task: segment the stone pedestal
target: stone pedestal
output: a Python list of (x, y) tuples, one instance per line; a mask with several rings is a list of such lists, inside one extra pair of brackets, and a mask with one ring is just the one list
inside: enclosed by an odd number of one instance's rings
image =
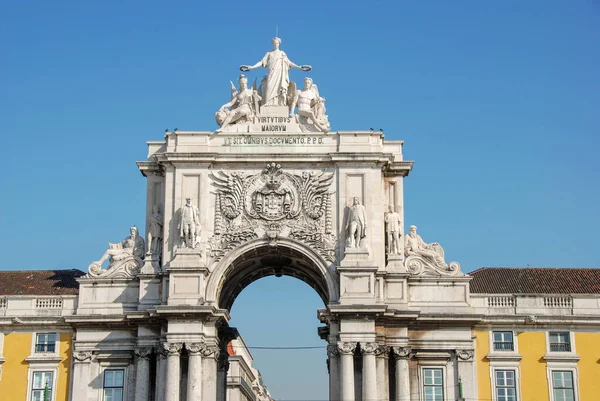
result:
[(457, 394), (460, 398), (465, 400), (477, 398), (476, 384), (474, 381), (475, 374), (474, 369), (475, 369), (474, 362), (474, 350), (457, 350), (458, 377), (461, 383), (462, 393), (462, 397), (458, 394)]
[(388, 255), (387, 259), (387, 263), (386, 267), (389, 272), (400, 273), (404, 273), (408, 272), (404, 264), (404, 259), (402, 255), (396, 254), (391, 254), (393, 255)]
[(92, 355), (92, 351), (76, 351), (73, 355), (73, 384), (72, 399), (74, 400), (78, 399), (87, 400), (87, 393), (90, 382), (90, 366)]
[(175, 252), (175, 256), (168, 266), (171, 268), (205, 268), (206, 264), (203, 258), (201, 249), (197, 248), (177, 248)]

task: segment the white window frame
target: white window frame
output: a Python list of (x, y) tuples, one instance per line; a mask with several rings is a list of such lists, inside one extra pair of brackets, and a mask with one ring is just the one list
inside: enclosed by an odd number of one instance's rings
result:
[[(546, 331), (546, 354), (576, 354), (575, 343), (575, 339), (574, 332), (569, 330), (562, 330), (559, 329), (555, 330), (550, 330)], [(550, 333), (569, 333), (570, 351), (551, 351), (550, 342)]]
[(2, 378), (2, 366), (5, 361), (6, 361), (4, 357), (3, 356), (4, 335), (4, 333), (2, 332), (0, 332), (0, 381)]
[(52, 372), (52, 392), (50, 401), (55, 401), (56, 399), (57, 388), (58, 378), (58, 367), (56, 366), (40, 364), (36, 364), (33, 368), (31, 365), (28, 371), (27, 392), (27, 401), (32, 401), (33, 381), (34, 373), (39, 372)]
[[(498, 329), (494, 330), (491, 330), (490, 335), (490, 353), (514, 353), (518, 352), (517, 339), (516, 333), (514, 330), (502, 329)], [(511, 333), (512, 335), (513, 350), (496, 350), (494, 347), (494, 333)]]
[[(33, 356), (38, 356), (49, 355), (54, 356), (59, 355), (60, 351), (60, 332), (58, 331), (49, 330), (47, 331), (32, 332), (32, 337), (30, 355)], [(38, 334), (55, 334), (55, 343), (54, 352), (36, 352), (36, 347)]]
[(105, 372), (108, 370), (123, 370), (123, 401), (128, 401), (128, 390), (127, 386), (128, 382), (128, 365), (116, 363), (114, 364), (110, 364), (102, 365), (101, 372), (102, 385), (100, 389), (100, 400), (104, 401), (104, 394)]
[(521, 390), (520, 372), (520, 368), (518, 364), (510, 363), (496, 363), (492, 366), (490, 366), (490, 379), (492, 386), (492, 400), (497, 401), (496, 371), (502, 371), (511, 370), (515, 372), (515, 385), (516, 401), (522, 401)]
[(420, 400), (425, 400), (424, 389), (424, 369), (442, 369), (443, 395), (443, 401), (451, 401), (455, 395), (449, 392), (450, 389), (453, 389), (454, 383), (454, 379), (448, 376), (448, 359), (440, 360), (418, 360), (418, 371), (417, 378), (419, 388), (419, 392)]
[(572, 374), (574, 390), (574, 401), (580, 401), (579, 392), (579, 386), (578, 371), (577, 367), (568, 366), (567, 364), (555, 363), (549, 363), (549, 365), (547, 368), (547, 373), (548, 385), (550, 401), (555, 401), (554, 396), (554, 392), (553, 377), (552, 372), (556, 371), (571, 372)]
[(447, 381), (445, 369), (445, 366), (437, 365), (421, 365), (420, 368), (420, 384), (421, 400), (425, 400), (425, 379), (424, 370), (441, 370), (442, 386), (441, 384), (443, 401), (448, 401), (447, 395), (445, 390), (448, 384)]

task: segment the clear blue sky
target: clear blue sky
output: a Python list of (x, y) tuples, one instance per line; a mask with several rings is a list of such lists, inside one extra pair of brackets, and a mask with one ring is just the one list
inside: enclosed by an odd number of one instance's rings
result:
[[(0, 1), (0, 118), (3, 139), (0, 214), (0, 269), (83, 269), (102, 254), (107, 242), (124, 238), (131, 223), (144, 227), (145, 183), (133, 162), (146, 158), (146, 140), (160, 140), (166, 127), (190, 130), (215, 130), (213, 114), (229, 98), (229, 81), (237, 78), (239, 65), (256, 63), (269, 48), (277, 23), (283, 49), (296, 64), (312, 64), (311, 76), (326, 99), (333, 130), (384, 128), (387, 139), (405, 139), (405, 156), (416, 164), (405, 184), (406, 224), (417, 224), (424, 240), (441, 242), (449, 259), (459, 261), (467, 272), (482, 266), (599, 267), (600, 193), (598, 155), (600, 117), (600, 2), (596, 1), (439, 1), (415, 2), (389, 1), (222, 2), (106, 1)], [(322, 345), (316, 335), (318, 298), (309, 287), (293, 279), (263, 279), (246, 288), (234, 305), (232, 316), (249, 345)], [(256, 363), (276, 397), (283, 399), (326, 399), (324, 351), (255, 352)], [(291, 78), (299, 82), (304, 74), (294, 71)]]

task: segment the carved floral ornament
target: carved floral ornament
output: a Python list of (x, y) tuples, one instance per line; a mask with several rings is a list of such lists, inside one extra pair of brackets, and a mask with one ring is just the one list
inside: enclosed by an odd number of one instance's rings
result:
[(271, 162), (258, 174), (247, 175), (243, 172), (231, 172), (217, 171), (210, 173), (216, 190), (214, 235), (209, 239), (210, 255), (217, 262), (230, 251), (246, 242), (258, 238), (265, 237), (275, 244), (278, 238), (285, 237), (302, 242), (319, 252), (327, 260), (333, 261), (336, 238), (332, 231), (331, 193), (330, 188), (333, 181), (333, 173), (309, 171), (305, 171), (301, 174), (292, 174), (284, 171), (281, 165)]
[(78, 351), (73, 354), (73, 356), (77, 362), (90, 362), (94, 353), (91, 351)]
[(153, 350), (152, 347), (139, 347), (141, 348), (136, 348), (134, 351), (136, 357), (140, 359), (149, 359), (151, 355)]
[(338, 350), (341, 355), (345, 355), (354, 354), (355, 350), (357, 346), (357, 343), (353, 342), (340, 342), (342, 343), (338, 343)]
[(409, 347), (398, 346), (395, 346), (391, 347), (394, 357), (401, 359), (405, 359), (410, 357), (411, 352), (411, 348)]
[(457, 350), (456, 353), (457, 357), (461, 360), (465, 361), (472, 360), (474, 357), (474, 350)]

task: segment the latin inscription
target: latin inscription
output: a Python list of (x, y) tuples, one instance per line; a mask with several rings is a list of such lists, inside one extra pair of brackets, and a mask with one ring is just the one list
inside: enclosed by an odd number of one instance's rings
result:
[(224, 146), (246, 146), (250, 145), (261, 146), (282, 146), (305, 145), (312, 145), (323, 144), (323, 137), (297, 136), (272, 136), (264, 137), (238, 136), (240, 137), (225, 138)]

